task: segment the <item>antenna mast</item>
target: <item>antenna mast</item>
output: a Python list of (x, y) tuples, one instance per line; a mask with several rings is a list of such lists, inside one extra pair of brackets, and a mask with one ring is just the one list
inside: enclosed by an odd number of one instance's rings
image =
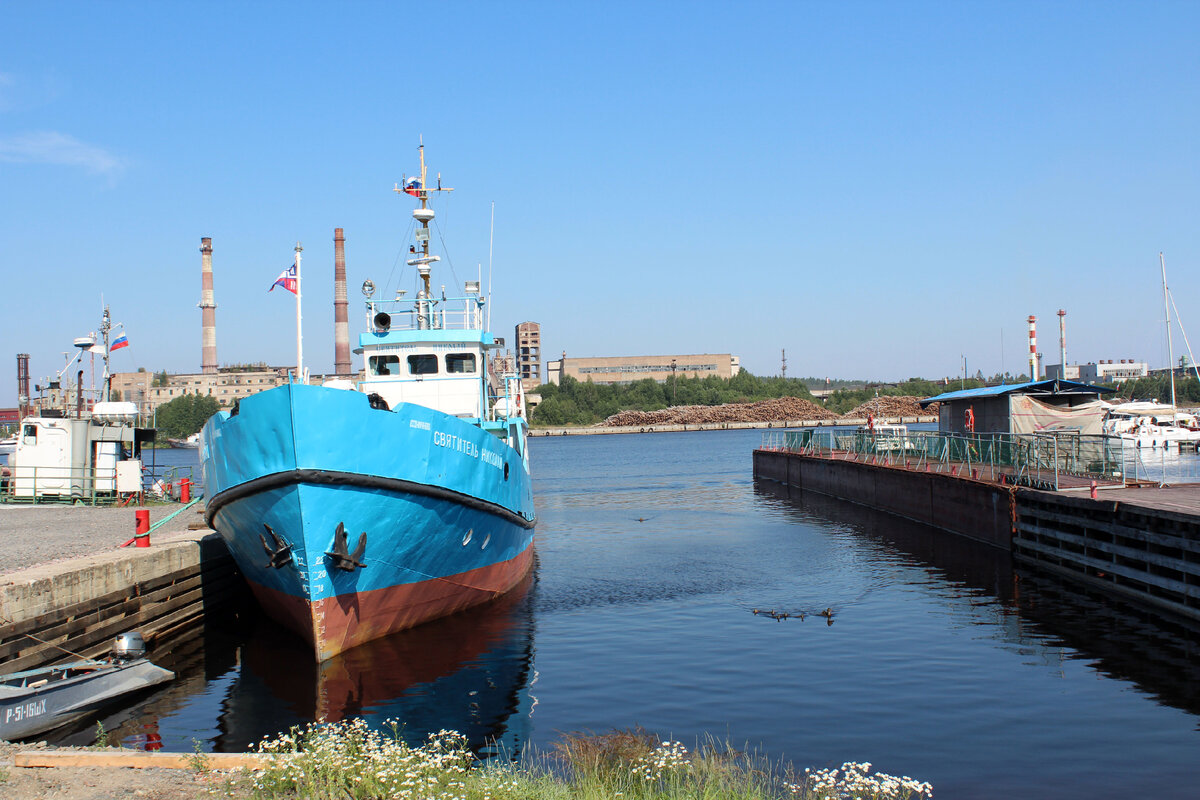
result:
[(406, 263), (411, 266), (416, 266), (423, 283), (423, 290), (417, 294), (417, 315), (418, 327), (424, 329), (433, 326), (432, 316), (429, 312), (429, 304), (432, 296), (431, 283), (431, 264), (441, 259), (437, 256), (430, 256), (430, 238), (429, 223), (435, 216), (433, 210), (428, 207), (428, 195), (430, 191), (453, 191), (453, 188), (443, 188), (440, 184), (440, 174), (437, 187), (432, 189), (427, 186), (427, 168), (425, 163), (423, 140), (419, 145), (420, 177), (410, 182), (406, 177), (404, 187), (394, 186), (394, 192), (416, 196), (420, 201), (420, 207), (413, 210), (413, 217), (421, 223), (421, 227), (416, 233), (416, 239), (421, 245), (421, 253), (417, 257), (408, 259)]
[(1164, 301), (1164, 308), (1166, 315), (1166, 326), (1169, 362), (1168, 367), (1170, 371), (1171, 405), (1174, 408), (1176, 404), (1176, 398), (1174, 376), (1174, 370), (1175, 366), (1173, 352), (1173, 348), (1171, 332), (1171, 322), (1168, 289), (1165, 271), (1165, 261), (1162, 253), (1160, 250), (1160, 265), (1162, 274)]

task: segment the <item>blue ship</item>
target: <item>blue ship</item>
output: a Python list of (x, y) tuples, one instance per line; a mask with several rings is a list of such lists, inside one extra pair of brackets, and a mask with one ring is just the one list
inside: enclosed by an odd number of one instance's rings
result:
[(329, 380), (319, 386), (296, 381), (243, 399), (231, 410), (214, 414), (202, 431), (200, 450), (207, 492), (206, 520), (224, 539), (264, 611), (312, 643), (320, 662), (357, 645), (492, 600), (516, 586), (532, 568), (535, 517), (527, 448), (527, 425), (520, 379), (490, 357), (499, 345), (485, 326), (485, 299), (478, 282), (469, 281), (461, 297), (433, 296), (430, 271), (440, 257), (429, 253), (430, 193), (451, 190), (427, 187), (423, 148), (420, 175), (398, 190), (419, 200), (410, 266), (415, 267), (422, 285), (414, 300), (375, 301), (373, 283), (364, 282), (368, 327), (358, 340), (366, 368), (362, 380)]

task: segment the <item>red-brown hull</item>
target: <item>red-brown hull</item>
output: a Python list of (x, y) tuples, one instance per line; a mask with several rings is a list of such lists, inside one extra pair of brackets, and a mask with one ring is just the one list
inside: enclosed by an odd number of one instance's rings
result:
[(250, 581), (251, 589), (266, 612), (312, 643), (318, 661), (323, 661), (360, 644), (487, 602), (510, 590), (526, 576), (532, 564), (533, 545), (513, 559), (455, 575), (420, 582), (332, 597), (311, 602)]

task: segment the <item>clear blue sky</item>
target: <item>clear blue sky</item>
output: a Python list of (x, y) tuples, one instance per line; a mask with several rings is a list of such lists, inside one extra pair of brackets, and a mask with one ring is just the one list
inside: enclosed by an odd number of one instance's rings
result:
[(434, 281), (453, 285), (487, 268), (489, 211), (495, 201), (494, 329), (504, 337), (523, 319), (542, 323), (546, 357), (732, 351), (756, 374), (778, 374), (780, 349), (787, 348), (789, 374), (887, 379), (956, 375), (964, 353), (971, 372), (1022, 371), (1026, 316), (1037, 314), (1046, 363), (1057, 363), (1057, 308), (1068, 309), (1068, 358), (1167, 360), (1157, 253), (1163, 250), (1176, 303), (1200, 348), (1200, 151), (1200, 5), (1193, 3), (150, 3), (7, 3), (0, 7), (0, 406), (15, 405), (15, 352), (30, 352), (35, 379), (58, 370), (72, 339), (97, 326), (102, 294), (133, 343), (114, 355), (114, 369), (196, 371), (200, 360), (200, 236), (213, 237), (220, 362), (294, 363), (292, 295), (265, 291), (303, 241), (306, 363), (319, 372), (332, 366), (332, 232), (346, 228), (352, 338), (361, 330), (358, 284), (413, 285), (395, 266), (406, 249), (411, 203), (390, 188), (414, 169), (421, 134), (431, 168), (457, 190), (438, 215), (454, 271)]

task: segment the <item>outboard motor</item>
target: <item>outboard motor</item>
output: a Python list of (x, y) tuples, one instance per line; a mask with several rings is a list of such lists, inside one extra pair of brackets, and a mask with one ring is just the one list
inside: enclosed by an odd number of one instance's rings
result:
[(114, 640), (112, 650), (112, 658), (117, 661), (129, 661), (141, 658), (146, 654), (146, 648), (143, 636), (135, 631), (118, 635)]

